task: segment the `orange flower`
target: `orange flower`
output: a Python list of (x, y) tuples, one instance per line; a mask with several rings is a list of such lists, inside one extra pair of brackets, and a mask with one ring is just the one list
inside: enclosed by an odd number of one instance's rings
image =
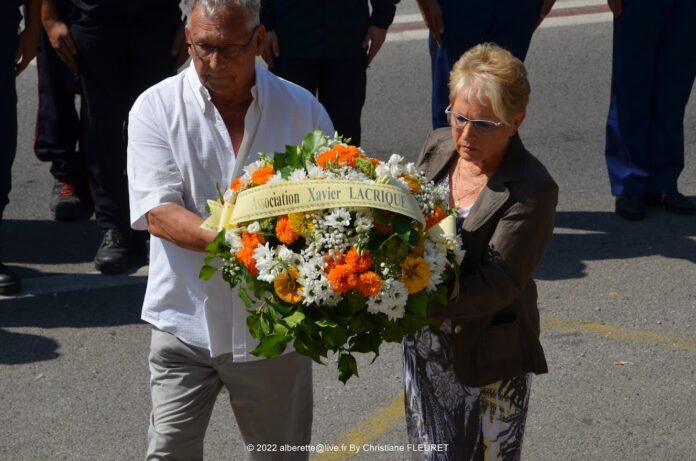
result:
[(372, 265), (373, 261), (368, 252), (366, 251), (360, 256), (355, 248), (351, 248), (347, 254), (345, 258), (345, 264), (349, 265), (356, 273), (360, 274), (367, 271)]
[(404, 176), (400, 178), (405, 181), (412, 192), (417, 193), (421, 191), (421, 186), (419, 181), (415, 178), (411, 176)]
[(339, 253), (336, 253), (333, 258), (327, 255), (324, 257), (324, 261), (325, 261), (327, 265), (324, 272), (328, 273), (336, 266), (344, 263), (344, 258), (343, 254)]
[(259, 233), (254, 233), (242, 232), (241, 236), (243, 247), (251, 249), (252, 251), (260, 244), (264, 244), (266, 241), (264, 237)]
[(382, 285), (382, 281), (378, 274), (374, 272), (369, 271), (359, 275), (358, 282), (356, 289), (358, 292), (367, 297), (372, 297), (379, 293)]
[(258, 275), (258, 271), (256, 268), (256, 261), (253, 255), (253, 249), (247, 247), (243, 247), (243, 248), (237, 251), (235, 255), (238, 260), (246, 267), (250, 274), (255, 276)]
[(237, 192), (243, 187), (247, 185), (240, 179), (242, 178), (236, 177), (232, 182), (230, 186), (230, 188), (235, 192)]
[(257, 233), (253, 234), (244, 231), (241, 236), (243, 247), (235, 253), (236, 258), (245, 266), (250, 273), (254, 276), (258, 274), (256, 267), (256, 261), (253, 255), (254, 251), (258, 245), (266, 242), (263, 236)]
[(299, 272), (296, 268), (292, 267), (286, 272), (282, 272), (274, 281), (274, 288), (277, 295), (280, 299), (288, 303), (295, 304), (300, 302), (305, 298), (300, 294), (303, 288), (302, 285), (297, 282), (299, 276)]
[(433, 212), (426, 220), (426, 230), (430, 228), (444, 219), (447, 215), (444, 208), (437, 204), (434, 208)]
[(276, 221), (275, 233), (279, 240), (284, 244), (289, 245), (296, 241), (299, 236), (299, 234), (294, 231), (290, 225), (290, 221), (288, 216), (282, 216)]
[(268, 180), (274, 174), (273, 165), (267, 165), (257, 169), (252, 173), (251, 178), (251, 182), (257, 185), (262, 185), (266, 184)]
[(345, 264), (338, 264), (328, 274), (328, 278), (334, 291), (342, 293), (355, 288), (358, 282), (358, 275), (350, 269), (352, 268)]
[(346, 165), (351, 167), (355, 167), (358, 158), (365, 158), (365, 157), (356, 146), (347, 146), (338, 144), (331, 149), (320, 154), (316, 159), (317, 164), (325, 170), (330, 162), (338, 165)]

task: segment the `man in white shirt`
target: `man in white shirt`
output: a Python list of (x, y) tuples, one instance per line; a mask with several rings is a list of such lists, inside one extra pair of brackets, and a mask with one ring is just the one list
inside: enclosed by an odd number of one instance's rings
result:
[[(306, 90), (278, 78), (256, 63), (264, 38), (264, 28), (259, 23), (259, 0), (195, 0), (185, 32), (192, 63), (187, 70), (150, 88), (140, 96), (132, 108), (129, 119), (128, 170), (132, 228), (148, 230), (152, 236), (149, 279), (141, 318), (153, 325), (150, 357), (152, 408), (147, 459), (188, 460), (202, 459), (204, 434), (218, 393), (223, 385), (228, 389), (232, 406), (245, 444), (307, 445), (310, 441), (312, 413), (311, 360), (292, 351), (276, 358), (259, 360), (249, 354), (257, 344), (246, 330), (246, 312), (239, 296), (219, 276), (205, 283), (198, 278), (205, 247), (216, 235), (201, 228), (206, 200), (216, 196), (216, 182), (224, 186), (241, 173), (241, 168), (257, 159), (257, 152), (274, 153), (289, 144), (298, 144), (305, 135), (317, 128), (333, 134), (333, 126), (323, 107)], [(247, 452), (249, 459), (307, 459), (301, 452), (287, 453)]]

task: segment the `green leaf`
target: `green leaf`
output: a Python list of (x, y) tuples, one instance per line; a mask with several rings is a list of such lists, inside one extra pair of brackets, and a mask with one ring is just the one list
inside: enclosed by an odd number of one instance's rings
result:
[(273, 333), (277, 335), (287, 335), (289, 331), (289, 329), (285, 326), (279, 323), (275, 323), (273, 330)]
[(256, 304), (254, 300), (250, 297), (247, 291), (244, 287), (240, 287), (239, 290), (240, 297), (244, 303), (247, 309), (248, 308), (253, 308)]
[(261, 316), (254, 313), (250, 313), (247, 317), (246, 321), (248, 329), (252, 337), (259, 339), (263, 336), (263, 331), (262, 331), (260, 322)]
[(345, 384), (350, 377), (354, 375), (358, 376), (357, 364), (355, 359), (352, 354), (348, 353), (340, 353), (339, 356), (338, 362), (339, 380)]
[(350, 323), (349, 328), (352, 335), (359, 334), (374, 328), (378, 326), (378, 324), (372, 320), (371, 316), (365, 313), (363, 313), (358, 316)]
[(414, 230), (413, 229), (410, 233), (410, 237), (408, 243), (409, 245), (413, 247), (417, 246), (420, 241), (421, 235), (421, 233)]
[(350, 345), (350, 350), (356, 352), (365, 353), (372, 352), (378, 355), (379, 351), (379, 347), (382, 341), (377, 330), (373, 332), (365, 332), (351, 338)]
[(321, 356), (319, 352), (312, 346), (305, 342), (305, 338), (302, 336), (297, 336), (295, 339), (293, 344), (296, 351), (301, 354), (309, 357), (316, 362), (323, 365), (325, 364), (321, 361)]
[(324, 134), (321, 130), (318, 129), (304, 137), (302, 144), (302, 148), (305, 153), (314, 153), (326, 146), (327, 144), (326, 138)]
[(297, 311), (292, 314), (284, 318), (283, 320), (287, 325), (290, 328), (294, 328), (294, 327), (305, 319), (305, 314), (299, 311)]
[(398, 214), (392, 221), (395, 233), (402, 234), (409, 232), (412, 228), (411, 219), (403, 215)]
[(261, 330), (263, 334), (262, 336), (267, 336), (271, 334), (272, 329), (271, 325), (276, 323), (269, 320), (269, 318), (265, 315), (261, 315), (260, 318), (260, 322), (259, 320)]
[(339, 325), (333, 328), (326, 329), (322, 330), (322, 338), (329, 346), (332, 350), (336, 350), (341, 347), (345, 344), (348, 338), (348, 334), (346, 328)]
[(331, 328), (337, 326), (338, 324), (334, 322), (327, 319), (322, 319), (315, 322), (317, 326), (324, 328), (329, 327)]
[(283, 169), (286, 165), (286, 158), (287, 154), (285, 153), (275, 153), (273, 160), (273, 167), (274, 171), (279, 171)]
[(202, 280), (210, 280), (214, 274), (218, 271), (218, 268), (205, 264), (200, 270), (199, 274), (199, 278)]
[(271, 335), (263, 338), (255, 349), (251, 353), (256, 356), (260, 356), (270, 358), (280, 355), (285, 349), (290, 338), (284, 335)]
[(422, 291), (409, 295), (405, 308), (407, 312), (410, 312), (420, 317), (426, 318), (427, 314), (428, 302), (429, 298), (424, 289)]

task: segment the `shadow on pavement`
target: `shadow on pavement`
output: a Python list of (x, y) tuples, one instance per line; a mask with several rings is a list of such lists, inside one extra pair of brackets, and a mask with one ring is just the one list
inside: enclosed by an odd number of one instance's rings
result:
[(94, 221), (57, 222), (50, 220), (21, 220), (5, 219), (2, 223), (0, 242), (2, 242), (2, 259), (5, 263), (58, 265), (91, 262), (101, 241), (101, 234)]
[(610, 212), (578, 212), (566, 211), (558, 212), (556, 216), (556, 229), (541, 266), (534, 276), (541, 280), (559, 280), (585, 277), (586, 273), (585, 261), (615, 259), (625, 259), (659, 255), (667, 258), (685, 260), (696, 264), (696, 216), (683, 216), (673, 215), (653, 208), (649, 210), (646, 219), (639, 221), (627, 221)]
[(32, 334), (10, 332), (0, 328), (0, 365), (12, 365), (37, 362), (56, 359), (60, 356), (57, 352), (59, 345), (54, 339)]

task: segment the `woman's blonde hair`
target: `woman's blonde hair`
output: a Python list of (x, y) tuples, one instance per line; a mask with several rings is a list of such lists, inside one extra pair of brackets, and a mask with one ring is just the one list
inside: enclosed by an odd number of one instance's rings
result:
[(525, 111), (529, 99), (530, 89), (527, 73), (523, 63), (508, 51), (493, 43), (483, 43), (472, 48), (462, 55), (452, 68), (450, 75), (449, 94), (450, 105), (461, 91), (466, 91), (468, 102), (473, 95), (482, 103), (485, 96), (489, 99), (494, 113), (505, 125), (513, 125), (516, 117)]

